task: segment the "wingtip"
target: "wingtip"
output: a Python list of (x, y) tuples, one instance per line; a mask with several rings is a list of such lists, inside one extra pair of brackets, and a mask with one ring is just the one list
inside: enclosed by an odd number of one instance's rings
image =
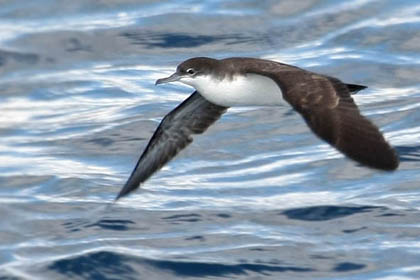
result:
[(119, 194), (114, 198), (113, 203), (117, 203), (118, 201), (122, 196)]
[(121, 190), (116, 197), (115, 196), (114, 203), (115, 203), (121, 198), (127, 195), (130, 191), (126, 186), (128, 185), (125, 185)]
[(118, 195), (114, 198), (113, 203), (117, 203), (118, 201), (121, 197), (122, 196)]
[(383, 170), (386, 171), (391, 172), (397, 170), (399, 166), (400, 162), (399, 156), (395, 148), (388, 144), (390, 143), (385, 142), (385, 147), (382, 152), (378, 155), (379, 161), (378, 160), (379, 165), (378, 168)]
[(388, 149), (383, 150), (379, 153), (376, 153), (376, 156), (363, 158), (354, 158), (353, 156), (353, 159), (365, 166), (379, 170), (381, 170), (387, 172), (392, 172), (397, 170), (399, 166), (400, 162), (399, 157), (397, 153), (394, 149), (389, 146), (387, 146)]
[(389, 158), (391, 159), (389, 161), (385, 162), (382, 169), (385, 171), (387, 171), (391, 172), (397, 170), (399, 166), (400, 162), (399, 157), (396, 151), (394, 149), (393, 151), (393, 156)]

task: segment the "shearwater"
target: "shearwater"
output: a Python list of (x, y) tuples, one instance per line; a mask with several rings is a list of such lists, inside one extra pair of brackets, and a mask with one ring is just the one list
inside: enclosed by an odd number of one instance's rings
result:
[(377, 127), (361, 114), (351, 95), (367, 87), (364, 86), (344, 83), (336, 78), (312, 72), (293, 66), (273, 61), (255, 58), (235, 57), (220, 60), (204, 57), (195, 57), (182, 62), (171, 76), (157, 80), (155, 85), (172, 82), (180, 82), (193, 87), (195, 91), (186, 100), (165, 116), (154, 133), (126, 183), (116, 198), (117, 200), (135, 190), (153, 174), (169, 161), (180, 151), (193, 141), (192, 135), (202, 133), (225, 113), (230, 106), (274, 106), (289, 104), (301, 115), (313, 133), (351, 159), (368, 167), (390, 171), (397, 169), (399, 162), (398, 154), (386, 141)]

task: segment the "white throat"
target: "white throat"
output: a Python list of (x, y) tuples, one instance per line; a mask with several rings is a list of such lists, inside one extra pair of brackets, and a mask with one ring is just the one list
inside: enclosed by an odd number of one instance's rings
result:
[(283, 98), (280, 87), (271, 79), (262, 75), (254, 74), (248, 74), (246, 75), (235, 75), (232, 79), (226, 78), (222, 80), (214, 79), (209, 75), (202, 75), (192, 78), (188, 77), (181, 79), (182, 83), (192, 86), (204, 97), (209, 101), (218, 105), (227, 107), (238, 106), (274, 106), (286, 104)]

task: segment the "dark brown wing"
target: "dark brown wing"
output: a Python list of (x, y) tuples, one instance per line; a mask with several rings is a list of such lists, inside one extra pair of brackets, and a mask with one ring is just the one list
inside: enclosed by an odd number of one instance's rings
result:
[(297, 111), (302, 115), (308, 125), (315, 134), (336, 148), (350, 158), (370, 167), (386, 170), (393, 170), (397, 168), (399, 164), (399, 160), (395, 151), (385, 140), (382, 134), (374, 124), (363, 116), (360, 113), (350, 94), (349, 87), (337, 79), (308, 72), (293, 83), (285, 86), (283, 96), (293, 107)]
[(137, 163), (128, 180), (118, 195), (115, 200), (117, 200), (138, 188), (140, 184), (147, 180), (152, 174), (158, 170), (175, 156), (180, 151), (193, 141), (192, 135), (203, 133), (212, 124), (221, 117), (221, 116), (227, 109), (227, 107), (218, 106), (208, 101), (195, 91), (192, 95), (168, 114), (164, 118), (153, 135), (146, 148)]
[(245, 59), (246, 63), (242, 63), (243, 67), (242, 72), (249, 73), (262, 74), (271, 78), (277, 83), (282, 90), (284, 99), (292, 105), (294, 109), (302, 115), (308, 125), (315, 134), (333, 146), (348, 157), (367, 166), (385, 170), (395, 170), (400, 163), (396, 152), (385, 140), (378, 128), (370, 121), (361, 115), (350, 94), (364, 88), (364, 86), (345, 84), (339, 80), (328, 76), (320, 75), (292, 66), (272, 61), (257, 59)]

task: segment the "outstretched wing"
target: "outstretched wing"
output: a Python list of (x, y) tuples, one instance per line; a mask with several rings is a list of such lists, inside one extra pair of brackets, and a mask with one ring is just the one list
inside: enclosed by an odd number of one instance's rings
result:
[(283, 87), (283, 96), (293, 107), (297, 111), (302, 115), (308, 125), (315, 134), (333, 146), (348, 157), (360, 163), (374, 168), (386, 170), (393, 170), (397, 168), (399, 164), (399, 160), (396, 152), (386, 141), (377, 127), (360, 113), (350, 94), (349, 87), (337, 79), (308, 72), (298, 80), (294, 79)]
[(271, 78), (278, 84), (282, 91), (284, 99), (297, 111), (301, 114), (308, 125), (314, 133), (350, 158), (362, 164), (375, 168), (385, 170), (395, 170), (399, 164), (399, 159), (395, 150), (387, 143), (379, 129), (370, 121), (361, 115), (350, 94), (366, 88), (363, 86), (343, 83), (335, 78), (310, 72), (297, 67), (272, 61), (257, 59), (248, 59), (241, 71), (247, 73), (262, 74)]
[(216, 105), (208, 101), (196, 91), (193, 94), (168, 114), (164, 118), (154, 133), (146, 148), (137, 163), (128, 180), (118, 195), (115, 200), (117, 200), (138, 188), (140, 184), (147, 180), (152, 174), (158, 170), (175, 156), (180, 151), (193, 141), (192, 135), (202, 133), (219, 118), (229, 108)]

